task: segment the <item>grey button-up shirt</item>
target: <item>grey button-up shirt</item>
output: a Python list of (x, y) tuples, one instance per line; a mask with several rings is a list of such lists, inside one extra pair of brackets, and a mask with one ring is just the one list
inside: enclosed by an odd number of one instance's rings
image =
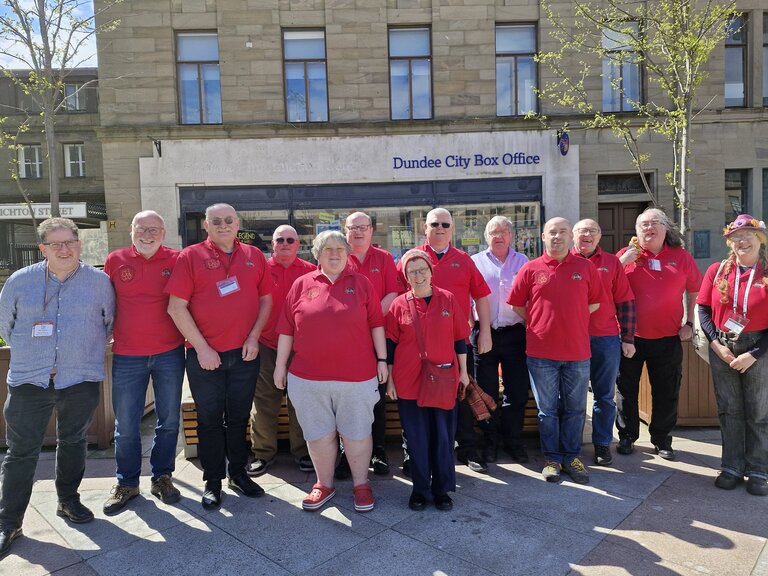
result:
[[(78, 270), (63, 282), (48, 274), (46, 261), (17, 270), (7, 281), (0, 294), (0, 333), (12, 349), (7, 385), (34, 384), (46, 388), (54, 371), (54, 388), (61, 389), (86, 381), (100, 381), (104, 379), (104, 357), (107, 340), (112, 331), (115, 303), (113, 288), (107, 275), (87, 264), (80, 263)], [(33, 331), (36, 323), (43, 323), (53, 331), (51, 336), (33, 337)]]

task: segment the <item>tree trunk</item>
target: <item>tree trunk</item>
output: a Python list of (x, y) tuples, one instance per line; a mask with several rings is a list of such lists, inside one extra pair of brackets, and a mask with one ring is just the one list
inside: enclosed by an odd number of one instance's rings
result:
[(48, 165), (50, 192), (51, 217), (60, 217), (59, 196), (58, 155), (58, 150), (56, 141), (54, 113), (46, 109), (43, 114), (44, 118), (44, 127)]

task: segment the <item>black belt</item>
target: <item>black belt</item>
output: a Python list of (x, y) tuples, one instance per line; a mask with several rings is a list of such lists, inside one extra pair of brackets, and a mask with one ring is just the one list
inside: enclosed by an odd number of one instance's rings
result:
[(518, 329), (523, 327), (523, 323), (518, 323), (508, 326), (503, 326), (496, 328), (491, 328), (492, 332), (501, 333), (509, 332), (509, 331)]

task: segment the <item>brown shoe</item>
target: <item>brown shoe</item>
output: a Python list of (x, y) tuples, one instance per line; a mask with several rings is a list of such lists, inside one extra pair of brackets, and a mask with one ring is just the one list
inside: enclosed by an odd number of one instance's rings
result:
[(126, 506), (129, 501), (139, 495), (140, 491), (138, 487), (122, 486), (118, 484), (113, 487), (111, 491), (110, 496), (103, 504), (103, 510), (104, 514), (109, 515), (114, 514), (120, 511)]
[(180, 491), (174, 486), (170, 475), (164, 475), (152, 480), (151, 493), (166, 504), (172, 504), (178, 502), (181, 497)]

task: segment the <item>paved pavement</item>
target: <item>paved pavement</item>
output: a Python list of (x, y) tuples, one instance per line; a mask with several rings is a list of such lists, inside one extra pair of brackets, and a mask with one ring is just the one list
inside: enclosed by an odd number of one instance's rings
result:
[[(91, 451), (81, 491), (83, 502), (94, 510), (97, 519), (86, 525), (71, 525), (55, 515), (56, 498), (53, 483), (54, 453), (47, 451), (40, 458), (32, 500), (24, 522), (24, 536), (14, 543), (11, 554), (0, 562), (0, 574), (10, 576), (55, 575), (302, 575), (514, 575), (521, 574), (626, 575), (768, 575), (768, 498), (751, 497), (743, 487), (727, 493), (713, 487), (721, 447), (718, 429), (682, 429), (675, 431), (678, 460), (670, 463), (654, 455), (646, 433), (632, 456), (615, 456), (613, 468), (590, 467), (591, 484), (582, 487), (567, 480), (558, 485), (543, 482), (539, 472), (543, 462), (534, 438), (530, 439), (531, 464), (520, 465), (502, 457), (487, 475), (473, 473), (464, 466), (457, 466), (458, 484), (453, 512), (440, 512), (431, 507), (419, 514), (406, 508), (411, 484), (394, 465), (391, 477), (371, 477), (377, 501), (374, 511), (364, 514), (354, 512), (350, 481), (339, 483), (336, 498), (319, 513), (302, 512), (300, 503), (314, 476), (299, 472), (289, 455), (282, 455), (259, 481), (268, 492), (263, 498), (249, 499), (226, 490), (222, 509), (206, 513), (199, 504), (202, 483), (198, 460), (185, 461), (180, 445), (175, 479), (184, 496), (179, 504), (167, 507), (150, 495), (148, 478), (142, 478), (141, 493), (120, 515), (106, 518), (100, 509), (113, 483), (112, 451)], [(401, 463), (395, 446), (391, 446), (391, 463)], [(591, 462), (591, 446), (585, 445), (585, 462)], [(150, 431), (150, 417), (143, 424)]]

